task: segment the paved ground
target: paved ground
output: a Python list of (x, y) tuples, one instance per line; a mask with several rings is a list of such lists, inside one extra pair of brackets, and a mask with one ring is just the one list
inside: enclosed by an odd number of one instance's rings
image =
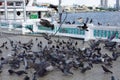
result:
[[(113, 71), (113, 74), (108, 74), (104, 73), (100, 65), (101, 64), (94, 64), (94, 68), (92, 70), (88, 71), (85, 73), (83, 74), (79, 72), (81, 71), (77, 70), (72, 70), (74, 74), (75, 75), (65, 76), (59, 71), (58, 70), (50, 72), (49, 74), (48, 72), (48, 75), (42, 78), (37, 79), (40, 80), (111, 80), (111, 77), (112, 75), (116, 77), (116, 80), (118, 80), (118, 77), (120, 80), (120, 57), (117, 61), (113, 62), (113, 68), (110, 68), (111, 71)], [(17, 75), (10, 76), (7, 72), (8, 68), (9, 69), (8, 65), (5, 65), (3, 69), (3, 71), (0, 75), (0, 80), (23, 80), (23, 79), (25, 75), (21, 76), (15, 76)], [(32, 38), (33, 38), (35, 42), (35, 37), (25, 36), (17, 36), (13, 35), (15, 36), (10, 36), (9, 35), (9, 39), (16, 41), (19, 41), (26, 42), (30, 40)], [(2, 49), (2, 51), (5, 53), (1, 54), (0, 55), (1, 56), (7, 57), (6, 56), (7, 54), (12, 53), (11, 50), (11, 48), (7, 49), (9, 50)], [(83, 45), (81, 40), (77, 41), (79, 42), (79, 46), (76, 46), (81, 48), (85, 47), (88, 47), (88, 44), (86, 43)], [(6, 41), (9, 41), (8, 38), (5, 38), (8, 37), (7, 34), (6, 37), (3, 36), (1, 37), (0, 44)], [(30, 74), (34, 71), (29, 69), (28, 72), (29, 74), (27, 74), (31, 77), (32, 77), (34, 76)], [(46, 40), (40, 37), (39, 38), (38, 40), (45, 42), (43, 43), (46, 44)], [(103, 49), (102, 52), (103, 53), (109, 53), (111, 56), (111, 53), (107, 50)], [(36, 47), (35, 43), (34, 46), (32, 50), (36, 50), (34, 51), (39, 50)], [(67, 40), (67, 38), (59, 38), (62, 39)], [(21, 69), (23, 68), (21, 65)], [(53, 39), (55, 39), (54, 37)]]

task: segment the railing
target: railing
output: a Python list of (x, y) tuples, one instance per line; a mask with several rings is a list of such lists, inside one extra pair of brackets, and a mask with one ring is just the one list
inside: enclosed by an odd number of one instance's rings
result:
[[(55, 25), (55, 29), (53, 30), (50, 29), (52, 28), (49, 28), (39, 25), (36, 24), (31, 22), (32, 23), (28, 22), (30, 23), (26, 22), (28, 23), (12, 23), (4, 22), (0, 22), (0, 27), (3, 27), (11, 29), (17, 29), (19, 28), (22, 32), (24, 34), (29, 34), (27, 33), (36, 34), (45, 33), (49, 33), (54, 35), (55, 33), (55, 35), (64, 36), (79, 38), (82, 38), (86, 40), (86, 41), (92, 39), (100, 38), (101, 39), (106, 39), (111, 36), (116, 32), (116, 35), (114, 39), (113, 40), (113, 41), (120, 42), (119, 36), (120, 37), (119, 33), (120, 31), (120, 27), (110, 26), (96, 26), (92, 24), (88, 24), (88, 30), (90, 31), (87, 31), (77, 28), (78, 25), (69, 25), (65, 24), (63, 25), (59, 28), (60, 25), (58, 24)], [(28, 27), (32, 28), (34, 32), (32, 32), (28, 29), (26, 28)]]
[(120, 42), (120, 38), (119, 40), (120, 36), (120, 33), (119, 35), (120, 31), (120, 27), (112, 26), (101, 26), (89, 25), (90, 30), (89, 28), (90, 31), (90, 35), (88, 35), (92, 37), (89, 39), (94, 39), (98, 38), (103, 39), (108, 39), (108, 37), (110, 37), (114, 34), (116, 33), (115, 38), (114, 37), (113, 41)]
[(54, 26), (56, 27), (54, 28), (56, 29), (52, 30), (49, 28), (48, 28), (41, 26), (38, 27), (38, 31), (36, 32), (41, 32), (50, 33), (54, 34), (57, 30), (58, 32), (55, 34), (61, 36), (66, 36), (78, 38), (84, 38), (87, 42), (87, 40), (99, 38), (102, 39), (106, 39), (111, 36), (116, 32), (116, 35), (114, 39), (113, 40), (113, 41), (120, 42), (119, 36), (120, 28), (120, 27), (110, 26), (95, 26), (92, 24), (88, 24), (89, 28), (88, 27), (89, 31), (87, 31), (77, 28), (78, 25), (62, 25), (62, 26), (59, 30), (59, 24), (58, 24)]

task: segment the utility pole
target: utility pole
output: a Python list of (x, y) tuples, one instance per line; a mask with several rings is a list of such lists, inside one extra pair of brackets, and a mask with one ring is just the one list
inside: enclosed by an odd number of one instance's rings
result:
[(59, 11), (59, 21), (61, 25), (62, 15), (62, 9), (61, 4), (61, 0), (59, 0), (58, 13)]
[(4, 2), (5, 14), (5, 20), (6, 20), (9, 18), (7, 17), (8, 15), (7, 3), (7, 0), (4, 1)]

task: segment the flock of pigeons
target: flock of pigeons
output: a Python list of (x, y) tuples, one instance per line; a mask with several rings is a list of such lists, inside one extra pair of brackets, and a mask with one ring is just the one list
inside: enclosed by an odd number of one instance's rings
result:
[[(2, 73), (4, 65), (8, 65), (9, 67), (8, 72), (10, 76), (17, 75), (19, 76), (26, 75), (23, 80), (37, 80), (37, 78), (42, 77), (46, 75), (51, 71), (56, 70), (56, 69), (60, 71), (65, 75), (74, 75), (74, 74), (71, 70), (75, 69), (80, 71), (83, 74), (92, 69), (94, 69), (93, 63), (94, 64), (101, 64), (101, 70), (103, 70), (103, 72), (112, 74), (114, 73), (110, 70), (113, 66), (112, 67), (113, 62), (117, 60), (120, 55), (120, 53), (113, 51), (112, 56), (110, 56), (107, 54), (102, 54), (101, 51), (101, 46), (99, 46), (99, 41), (89, 46), (83, 50), (78, 47), (79, 43), (78, 42), (73, 40), (74, 39), (68, 39), (67, 41), (58, 39), (53, 40), (50, 38), (46, 38), (44, 39), (48, 42), (46, 43), (45, 43), (39, 40), (39, 38), (34, 39), (36, 40), (32, 39), (26, 43), (22, 43), (21, 41), (15, 41), (11, 40), (3, 42), (3, 43), (0, 47), (0, 54), (4, 54), (3, 49), (7, 50), (11, 49), (13, 52), (13, 54), (8, 54), (6, 58), (1, 56), (0, 63), (0, 73)], [(34, 72), (30, 74), (34, 75), (33, 76), (32, 78), (29, 76), (27, 70), (30, 69), (34, 69)], [(32, 48), (36, 45), (39, 51), (33, 51)], [(115, 77), (113, 76), (112, 75), (111, 80), (115, 80)], [(21, 66), (23, 66), (21, 71)], [(45, 47), (43, 46), (44, 44), (45, 46)]]

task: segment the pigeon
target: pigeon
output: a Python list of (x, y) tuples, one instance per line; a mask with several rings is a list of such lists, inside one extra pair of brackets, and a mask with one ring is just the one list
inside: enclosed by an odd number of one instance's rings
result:
[(87, 70), (91, 70), (91, 68), (87, 66), (87, 67), (82, 68), (81, 73), (85, 73)]
[(90, 18), (87, 18), (85, 24), (84, 21), (82, 26), (78, 26), (76, 27), (81, 28), (86, 31), (90, 31), (88, 29), (87, 23), (89, 19)]
[(24, 80), (30, 80), (30, 77), (26, 76), (25, 75)]
[(58, 12), (57, 6), (58, 8), (58, 6), (51, 4), (47, 7), (50, 8), (52, 8), (56, 11)]
[(114, 73), (105, 67), (106, 66), (101, 65), (101, 66), (104, 71), (105, 72), (110, 73)]
[(116, 80), (114, 76), (111, 76), (111, 80)]
[(10, 69), (8, 71), (11, 76), (14, 72), (15, 73), (16, 72)]
[(83, 23), (83, 26), (77, 26), (78, 28), (82, 28), (84, 30), (88, 31), (87, 27), (88, 29), (88, 27), (86, 23)]
[(19, 76), (23, 74), (27, 74), (28, 73), (22, 70), (18, 71), (16, 71), (9, 69), (8, 71), (10, 75), (15, 74), (17, 74)]
[(19, 76), (23, 74), (27, 74), (27, 72), (22, 70), (14, 72)]
[(92, 23), (93, 22), (92, 18), (89, 23)]
[(48, 20), (44, 19), (41, 19), (40, 22), (41, 25), (45, 27), (51, 28), (52, 31), (54, 28), (54, 24), (51, 24)]

